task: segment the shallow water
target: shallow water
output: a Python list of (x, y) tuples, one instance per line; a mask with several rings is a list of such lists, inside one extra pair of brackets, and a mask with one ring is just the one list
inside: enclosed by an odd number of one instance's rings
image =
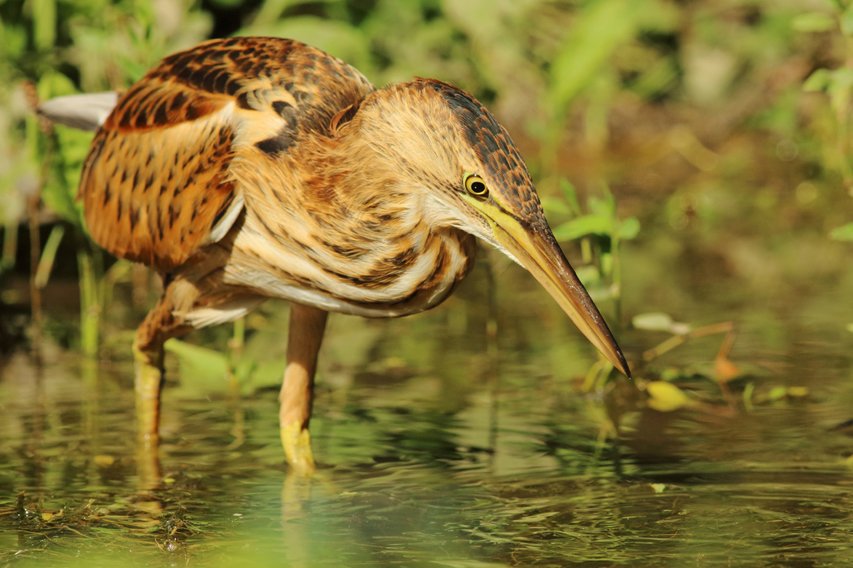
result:
[[(231, 388), (223, 378), (197, 377), (192, 370), (171, 368), (163, 403), (163, 441), (158, 462), (136, 452), (131, 365), (127, 361), (87, 363), (73, 354), (48, 349), (41, 369), (25, 353), (14, 354), (3, 363), (0, 391), (0, 565), (101, 566), (129, 565), (210, 566), (848, 566), (853, 537), (853, 471), (846, 461), (853, 451), (853, 441), (839, 425), (853, 417), (853, 385), (843, 329), (831, 312), (814, 307), (833, 303), (844, 287), (794, 303), (772, 298), (717, 301), (711, 287), (701, 301), (682, 300), (683, 311), (708, 324), (736, 314), (742, 326), (731, 357), (745, 375), (733, 381), (730, 401), (716, 395), (714, 383), (696, 374), (680, 383), (704, 400), (698, 406), (667, 413), (649, 410), (628, 385), (585, 393), (579, 387), (595, 355), (562, 314), (520, 273), (506, 267), (499, 275), (497, 343), (486, 333), (482, 274), (476, 276), (446, 306), (414, 318), (380, 322), (333, 316), (323, 354), (312, 431), (320, 472), (312, 482), (288, 475), (278, 437), (275, 382)], [(638, 374), (653, 380), (664, 370), (709, 366), (722, 339), (714, 337), (690, 342)], [(275, 368), (285, 340), (286, 315), (271, 307), (253, 344)], [(621, 337), (631, 360), (667, 336), (630, 330)], [(619, 437), (607, 436), (610, 416), (620, 419)], [(804, 387), (806, 395), (778, 396), (779, 388)]]

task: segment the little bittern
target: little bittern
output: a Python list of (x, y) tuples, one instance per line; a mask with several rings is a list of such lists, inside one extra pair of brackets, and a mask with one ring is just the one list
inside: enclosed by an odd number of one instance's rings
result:
[(630, 371), (610, 331), (555, 241), (524, 162), (507, 132), (479, 102), (458, 88), (436, 80), (421, 79), (376, 90), (355, 68), (319, 50), (292, 40), (246, 37), (211, 41), (168, 57), (122, 95), (97, 132), (83, 170), (79, 193), (92, 238), (115, 256), (151, 266), (163, 276), (164, 294), (141, 325), (135, 338), (136, 392), (141, 435), (151, 443), (157, 443), (164, 341), (194, 329), (239, 318), (269, 297), (291, 300), (291, 319), (280, 413), (281, 436), (289, 464), (308, 473), (314, 468), (308, 429), (317, 356), (329, 311), (372, 317), (400, 317), (441, 304), (472, 267), (477, 236), (527, 268), (607, 359), (626, 375)]

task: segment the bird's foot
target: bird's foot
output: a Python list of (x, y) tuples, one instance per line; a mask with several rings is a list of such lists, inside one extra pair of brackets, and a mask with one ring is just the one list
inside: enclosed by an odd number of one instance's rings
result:
[(297, 473), (308, 477), (312, 476), (316, 469), (311, 446), (310, 434), (308, 429), (303, 427), (301, 422), (295, 422), (288, 425), (283, 425), (280, 431), (281, 439), (289, 466)]

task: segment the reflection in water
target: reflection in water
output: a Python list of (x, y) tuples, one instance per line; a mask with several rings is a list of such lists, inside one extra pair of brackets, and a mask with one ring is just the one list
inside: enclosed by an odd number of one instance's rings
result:
[[(0, 391), (0, 565), (114, 565), (141, 564), (259, 566), (591, 566), (844, 565), (853, 533), (850, 471), (843, 461), (853, 450), (850, 438), (832, 427), (848, 419), (853, 395), (842, 347), (804, 342), (791, 330), (784, 346), (769, 354), (752, 345), (748, 325), (740, 340), (740, 360), (759, 360), (774, 373), (755, 379), (754, 407), (713, 405), (672, 413), (639, 410), (629, 397), (615, 405), (622, 392), (582, 394), (576, 390), (590, 364), (581, 337), (546, 314), (526, 317), (503, 307), (496, 313), (483, 309), (482, 296), (468, 303), (464, 292), (453, 307), (402, 323), (331, 319), (329, 364), (318, 387), (314, 431), (320, 470), (313, 480), (287, 474), (279, 441), (275, 390), (261, 388), (240, 396), (232, 389), (214, 396), (182, 386), (166, 388), (160, 453), (142, 452), (136, 444), (131, 365), (106, 364), (94, 368), (68, 355), (46, 353), (42, 372), (21, 353), (4, 362)], [(775, 400), (763, 395), (779, 384), (808, 386), (810, 398)], [(718, 341), (675, 354), (689, 361), (714, 358)], [(341, 337), (373, 336), (362, 357), (347, 351)], [(606, 437), (609, 416), (622, 415), (619, 441)], [(643, 341), (638, 335), (626, 336), (628, 345)]]

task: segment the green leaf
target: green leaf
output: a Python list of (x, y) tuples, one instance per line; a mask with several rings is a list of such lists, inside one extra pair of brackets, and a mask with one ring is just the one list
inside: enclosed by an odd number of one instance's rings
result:
[(853, 6), (846, 9), (842, 15), (840, 25), (841, 23), (841, 29), (844, 34), (849, 36), (853, 34)]
[(550, 100), (556, 109), (561, 110), (567, 105), (583, 90), (590, 85), (615, 50), (634, 36), (644, 13), (643, 7), (644, 3), (633, 0), (598, 0), (586, 4), (575, 24), (565, 35), (566, 40), (553, 62), (550, 70), (551, 80)]
[(830, 236), (833, 240), (842, 241), (853, 241), (853, 223), (849, 223), (842, 226), (836, 228), (831, 231)]
[(569, 207), (565, 201), (551, 196), (541, 196), (540, 199), (542, 205), (547, 214), (554, 213), (564, 215), (568, 215), (572, 213)]
[(56, 4), (55, 0), (32, 0), (32, 10), (34, 30), (34, 43), (40, 49), (45, 50), (53, 48), (55, 43), (57, 22)]
[(777, 401), (782, 399), (786, 396), (787, 392), (787, 388), (783, 386), (775, 386), (770, 389), (768, 396), (769, 400), (773, 401)]
[(835, 27), (835, 19), (828, 14), (821, 12), (809, 12), (797, 16), (793, 18), (791, 24), (793, 29), (800, 32), (821, 32), (829, 30)]
[(830, 83), (831, 77), (830, 71), (827, 69), (818, 69), (807, 78), (803, 85), (803, 90), (807, 91), (807, 92), (822, 91), (827, 89)]
[(585, 215), (562, 224), (554, 230), (554, 235), (557, 240), (573, 240), (591, 234), (596, 234), (608, 236), (612, 233), (613, 224), (611, 219), (597, 215)]
[(853, 87), (853, 69), (850, 69), (842, 67), (834, 70), (830, 72), (830, 79), (829, 86), (830, 90), (844, 90)]
[(571, 182), (564, 178), (560, 180), (560, 187), (568, 205), (572, 212), (577, 216), (581, 216), (581, 210), (575, 187)]
[(693, 402), (684, 391), (671, 383), (663, 381), (653, 381), (646, 385), (646, 390), (649, 396), (647, 403), (648, 407), (661, 412), (671, 412), (692, 404)]
[(619, 224), (619, 228), (617, 232), (617, 238), (621, 240), (630, 240), (635, 238), (638, 234), (640, 230), (640, 222), (634, 217), (626, 219)]

